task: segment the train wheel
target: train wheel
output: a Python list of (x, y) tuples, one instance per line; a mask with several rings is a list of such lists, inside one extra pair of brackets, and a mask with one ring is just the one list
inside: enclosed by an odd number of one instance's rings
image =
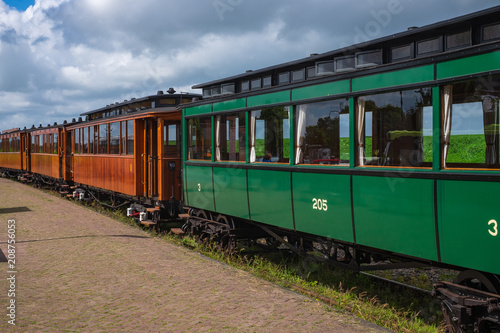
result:
[(202, 218), (208, 220), (212, 220), (212, 217), (210, 212), (203, 210), (197, 209), (193, 209), (190, 211), (190, 215), (196, 217)]
[(227, 226), (218, 232), (217, 239), (217, 247), (219, 251), (226, 251), (230, 253), (236, 248), (236, 241), (235, 237), (231, 235), (231, 229), (235, 228), (234, 220), (230, 217), (225, 216), (220, 214), (215, 221), (223, 224)]
[(500, 281), (497, 276), (488, 273), (484, 273), (477, 271), (470, 270), (466, 270), (461, 272), (457, 277), (454, 282), (458, 284), (483, 291), (489, 292), (495, 294), (500, 294)]
[[(495, 294), (500, 294), (500, 281), (499, 277), (493, 274), (470, 270), (467, 270), (460, 273), (457, 277), (454, 282), (461, 285)], [(477, 332), (482, 333), (491, 333), (500, 332), (500, 326), (494, 323), (484, 320), (478, 322)]]

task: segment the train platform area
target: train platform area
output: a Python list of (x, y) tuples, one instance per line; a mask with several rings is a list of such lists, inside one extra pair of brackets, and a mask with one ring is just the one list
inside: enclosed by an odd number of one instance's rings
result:
[(7, 179), (0, 180), (0, 332), (194, 332), (388, 332), (383, 329), (336, 310), (312, 299), (280, 287), (241, 271), (160, 239), (149, 236), (146, 232), (101, 215), (64, 199)]

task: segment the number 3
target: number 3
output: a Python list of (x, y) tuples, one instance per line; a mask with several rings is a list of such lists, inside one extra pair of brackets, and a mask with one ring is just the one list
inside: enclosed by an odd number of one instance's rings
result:
[(498, 224), (496, 220), (490, 220), (488, 223), (488, 225), (492, 225), (493, 230), (488, 230), (489, 233), (494, 237), (498, 235)]

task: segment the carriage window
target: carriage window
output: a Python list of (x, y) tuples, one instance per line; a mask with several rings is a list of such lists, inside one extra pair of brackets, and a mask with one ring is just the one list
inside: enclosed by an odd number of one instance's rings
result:
[(251, 86), (251, 90), (259, 89), (262, 88), (262, 82), (260, 78), (255, 79), (251, 80), (250, 84)]
[(344, 71), (351, 70), (355, 68), (355, 60), (354, 56), (348, 56), (346, 57), (336, 58), (335, 61), (335, 71)]
[(37, 135), (37, 152), (39, 153), (43, 153), (43, 135)]
[(300, 69), (302, 70), (293, 71), (292, 74), (292, 81), (294, 82), (301, 81), (305, 79), (305, 69)]
[(430, 87), (411, 90), (401, 91), (359, 97), (357, 101), (356, 113), (357, 125), (357, 141), (358, 145), (357, 164), (361, 166), (366, 165), (416, 167), (430, 167), (432, 163), (432, 92)]
[(290, 153), (290, 124), (289, 107), (281, 106), (252, 111), (250, 118), (250, 162), (270, 162), (289, 163)]
[(81, 152), (82, 154), (86, 154), (88, 150), (88, 137), (87, 128), (82, 128), (80, 129), (81, 133)]
[(216, 161), (221, 161), (246, 162), (246, 146), (245, 123), (245, 112), (240, 112), (240, 113), (228, 115), (221, 115), (216, 117), (215, 126), (215, 137), (216, 141), (215, 156)]
[(249, 81), (242, 81), (241, 84), (241, 92), (249, 91), (250, 89), (250, 85)]
[(452, 49), (469, 46), (471, 43), (471, 34), (470, 30), (446, 36), (446, 48), (448, 49)]
[(290, 82), (290, 72), (283, 72), (278, 75), (278, 82), (281, 86), (281, 84), (286, 84)]
[(356, 67), (363, 67), (368, 66), (381, 65), (382, 63), (382, 50), (375, 50), (377, 51), (361, 52), (356, 54)]
[(499, 129), (500, 125), (499, 116), (500, 74), (495, 76), (487, 76), (472, 80), (465, 81), (442, 87), (443, 113), (443, 159), (445, 163), (444, 167), (475, 168), (488, 168), (499, 169)]
[(119, 154), (120, 134), (120, 129), (119, 122), (115, 122), (110, 124), (109, 125), (110, 138), (109, 147), (109, 154)]
[(134, 120), (128, 120), (127, 123), (127, 154), (132, 155), (134, 154)]
[(58, 154), (58, 133), (54, 133), (53, 136), (53, 154)]
[(75, 131), (74, 129), (75, 139), (75, 145), (74, 152), (75, 154), (79, 154), (81, 153), (81, 149), (80, 144), (81, 143), (80, 138), (80, 129), (76, 129)]
[(490, 41), (500, 39), (500, 23), (495, 23), (497, 24), (488, 25), (483, 27), (482, 30), (482, 40), (485, 41)]
[(409, 59), (413, 57), (413, 44), (403, 46), (395, 47), (391, 49), (391, 61), (397, 61)]
[(101, 154), (106, 154), (108, 153), (107, 149), (108, 143), (108, 125), (106, 124), (101, 124), (103, 125), (99, 125), (99, 134), (98, 149), (98, 153)]
[(93, 154), (94, 152), (94, 128), (95, 127), (91, 126), (89, 128), (89, 133), (88, 148), (88, 152), (89, 154)]
[(51, 140), (52, 135), (50, 134), (46, 134), (45, 136), (45, 140), (44, 153), (48, 154), (51, 153), (52, 146), (51, 145)]
[(211, 117), (206, 117), (204, 118), (196, 118), (188, 120), (188, 159), (203, 160), (212, 160), (212, 148)]
[(420, 56), (427, 55), (433, 53), (440, 52), (441, 50), (441, 38), (436, 38), (428, 40), (424, 41), (421, 41), (417, 43), (417, 54)]
[(265, 76), (267, 77), (263, 77), (262, 81), (262, 85), (264, 88), (271, 87), (272, 85), (272, 76)]
[(174, 124), (166, 124), (164, 127), (164, 152), (167, 157), (180, 157), (181, 151), (181, 146), (180, 148), (181, 142), (180, 138), (181, 132), (181, 127), (179, 122)]
[(349, 163), (349, 104), (347, 98), (329, 101), (299, 105), (295, 108), (295, 153), (295, 164), (331, 164), (336, 165)]
[(126, 151), (126, 122), (120, 122), (120, 153), (121, 155), (125, 155)]

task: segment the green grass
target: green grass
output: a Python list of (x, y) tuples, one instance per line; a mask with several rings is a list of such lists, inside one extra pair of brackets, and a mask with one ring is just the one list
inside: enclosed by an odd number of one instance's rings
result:
[[(229, 255), (216, 251), (215, 246), (208, 244), (200, 244), (189, 242), (192, 249), (212, 258), (249, 272), (266, 280), (307, 295), (334, 307), (352, 313), (358, 317), (396, 332), (442, 332), (440, 323), (442, 319), (440, 303), (429, 295), (423, 295), (403, 287), (396, 287), (367, 276), (332, 267), (310, 259), (301, 259), (286, 253), (282, 253), (263, 255), (253, 255), (243, 251), (238, 254)], [(179, 244), (184, 244), (186, 238), (180, 239), (176, 237), (165, 236), (166, 238)]]
[[(472, 135), (451, 135), (450, 144), (447, 160), (448, 163), (479, 163), (481, 164), (485, 162), (485, 155), (486, 145), (484, 135), (480, 134)], [(423, 146), (425, 162), (433, 162), (433, 140), (432, 136), (423, 136)], [(349, 160), (350, 153), (349, 148), (349, 138), (340, 138), (340, 159), (345, 160)], [(381, 156), (384, 152), (373, 152), (372, 141), (372, 137), (365, 137), (365, 152), (367, 159), (376, 156)], [(256, 156), (264, 156), (265, 152), (264, 139), (257, 139), (255, 147), (256, 149)], [(284, 158), (290, 158), (290, 139), (283, 139), (283, 148)]]
[(474, 135), (452, 135), (450, 139), (450, 143), (448, 155), (446, 162), (449, 163), (485, 163), (485, 154), (486, 146), (485, 139), (484, 135), (478, 134)]

